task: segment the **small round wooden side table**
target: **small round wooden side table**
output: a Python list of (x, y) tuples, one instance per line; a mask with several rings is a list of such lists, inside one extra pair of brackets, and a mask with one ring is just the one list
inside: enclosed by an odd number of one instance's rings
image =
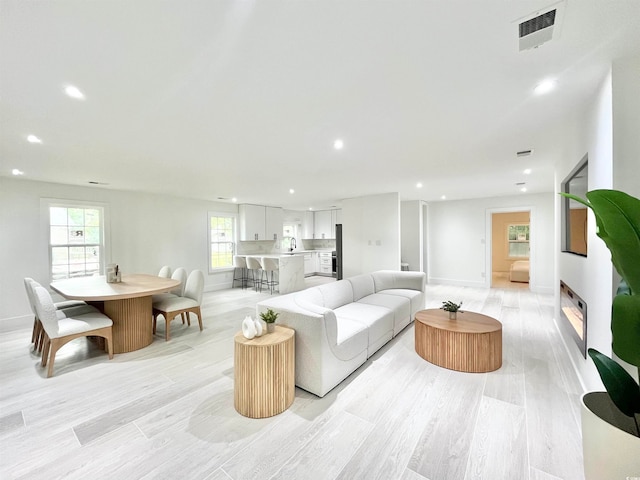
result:
[(449, 320), (448, 312), (440, 309), (430, 309), (417, 312), (415, 319), (415, 349), (419, 356), (436, 365), (450, 369), (465, 372), (478, 373), (494, 371), (500, 368), (502, 364), (502, 323), (488, 316), (473, 312), (458, 312), (456, 320)]
[(275, 325), (275, 331), (250, 340), (244, 337), (241, 331), (234, 336), (234, 407), (241, 415), (252, 418), (263, 418), (276, 415), (287, 409), (293, 402), (295, 395), (295, 333), (293, 329)]

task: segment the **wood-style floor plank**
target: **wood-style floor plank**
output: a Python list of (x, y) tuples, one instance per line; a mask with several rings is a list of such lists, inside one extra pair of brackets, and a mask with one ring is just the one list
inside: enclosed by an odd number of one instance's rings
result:
[[(238, 414), (233, 407), (233, 337), (247, 313), (255, 317), (255, 304), (271, 295), (236, 288), (203, 295), (204, 331), (173, 321), (171, 342), (165, 342), (163, 321), (152, 344), (145, 349), (115, 356), (112, 361), (91, 342), (80, 338), (61, 349), (53, 377), (48, 379), (29, 346), (31, 324), (0, 331), (0, 479), (160, 479), (193, 478), (212, 480), (264, 479), (268, 478), (446, 480), (496, 479), (563, 480), (583, 478), (578, 417), (581, 389), (553, 321), (553, 296), (532, 294), (525, 287), (516, 290), (427, 285), (425, 308), (439, 308), (444, 300), (464, 301), (463, 308), (492, 316), (503, 323), (503, 368), (484, 374), (453, 372), (428, 363), (415, 353), (412, 324), (322, 399), (297, 388), (293, 405), (282, 414), (266, 419), (249, 419)], [(309, 285), (332, 281), (326, 278), (310, 278)]]

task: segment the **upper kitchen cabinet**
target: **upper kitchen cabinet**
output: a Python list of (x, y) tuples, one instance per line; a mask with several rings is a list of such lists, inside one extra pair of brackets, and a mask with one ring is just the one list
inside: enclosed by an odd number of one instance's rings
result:
[(314, 211), (305, 211), (304, 214), (303, 221), (302, 234), (302, 238), (307, 239), (314, 239)]
[(267, 207), (259, 205), (245, 204), (239, 205), (240, 229), (240, 241), (265, 240), (276, 240), (281, 238), (283, 226), (283, 212), (282, 208), (276, 207)]
[(314, 211), (314, 239), (324, 239), (335, 238), (335, 232), (332, 237), (332, 223), (331, 225), (332, 217), (332, 210), (322, 210), (320, 211)]
[(265, 240), (277, 240), (281, 239), (283, 232), (284, 212), (282, 208), (276, 207), (265, 207)]

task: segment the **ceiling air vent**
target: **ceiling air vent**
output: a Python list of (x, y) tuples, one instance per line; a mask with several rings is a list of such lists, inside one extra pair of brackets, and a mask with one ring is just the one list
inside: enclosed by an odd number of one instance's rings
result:
[(563, 2), (560, 3), (546, 9), (546, 11), (538, 11), (529, 16), (518, 21), (519, 41), (519, 50), (524, 51), (536, 48), (554, 38), (557, 37), (558, 31), (563, 9)]
[(529, 156), (532, 154), (533, 150), (529, 149), (530, 150), (524, 150), (516, 152), (516, 156), (519, 157), (524, 157)]

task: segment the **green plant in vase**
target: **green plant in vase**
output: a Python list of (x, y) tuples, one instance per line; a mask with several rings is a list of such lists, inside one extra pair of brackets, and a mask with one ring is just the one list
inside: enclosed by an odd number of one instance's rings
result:
[(267, 332), (271, 334), (274, 330), (275, 323), (279, 314), (275, 312), (271, 309), (268, 309), (264, 312), (260, 313), (261, 318), (267, 325)]
[(458, 305), (454, 302), (450, 301), (442, 301), (443, 305), (440, 308), (448, 312), (449, 312), (449, 318), (453, 320), (457, 318), (457, 312), (464, 313), (459, 309), (462, 305), (462, 300)]

